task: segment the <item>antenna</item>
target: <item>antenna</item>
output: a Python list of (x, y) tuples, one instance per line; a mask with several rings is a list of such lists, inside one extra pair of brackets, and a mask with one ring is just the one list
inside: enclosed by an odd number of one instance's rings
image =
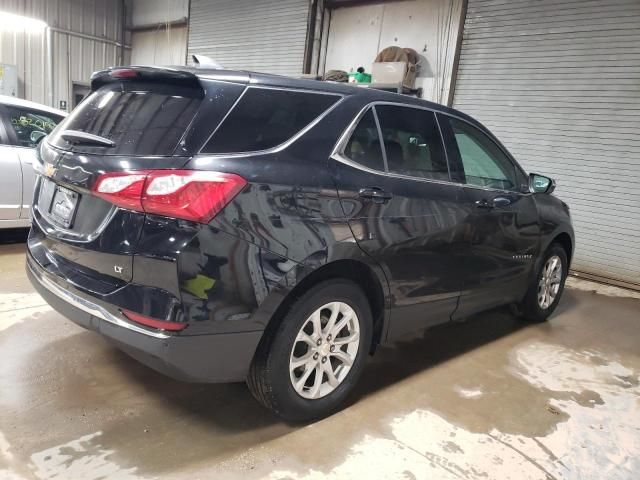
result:
[(199, 55), (193, 54), (192, 59), (196, 67), (200, 68), (204, 68), (225, 69), (222, 65), (213, 59), (209, 57), (203, 55)]

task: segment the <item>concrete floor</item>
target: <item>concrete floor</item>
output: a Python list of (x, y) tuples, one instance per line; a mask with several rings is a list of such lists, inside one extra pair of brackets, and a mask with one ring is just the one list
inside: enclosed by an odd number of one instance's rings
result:
[(193, 386), (172, 381), (134, 362), (95, 334), (81, 329), (51, 310), (30, 287), (23, 271), (24, 243), (0, 244), (0, 479), (54, 478), (59, 479), (233, 478), (254, 479), (376, 478), (603, 479), (640, 479), (640, 300), (592, 293), (589, 284), (576, 282), (577, 288), (568, 289), (556, 314), (547, 325), (524, 325), (503, 311), (488, 312), (465, 323), (434, 329), (423, 336), (379, 351), (371, 360), (350, 407), (326, 420), (305, 426), (286, 425), (256, 404), (243, 384)]

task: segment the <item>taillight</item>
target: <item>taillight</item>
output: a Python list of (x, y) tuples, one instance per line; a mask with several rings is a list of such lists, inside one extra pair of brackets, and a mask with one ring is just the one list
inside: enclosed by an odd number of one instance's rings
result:
[(187, 170), (152, 170), (150, 171), (120, 172), (106, 173), (100, 176), (93, 187), (94, 194), (114, 204), (123, 208), (203, 223), (208, 223), (245, 187), (246, 181), (238, 175), (225, 173)]
[(111, 173), (106, 173), (100, 176), (93, 187), (94, 194), (122, 208), (143, 211), (141, 200), (144, 186), (148, 172), (125, 173), (123, 172), (115, 172)]
[(128, 310), (123, 309), (122, 312), (128, 319), (132, 321), (152, 328), (165, 330), (170, 331), (179, 331), (184, 329), (187, 325), (186, 323), (167, 321), (145, 316)]
[(234, 174), (200, 171), (186, 171), (160, 172), (156, 171), (149, 173), (142, 198), (142, 204), (145, 212), (172, 217), (181, 218), (203, 223), (207, 223), (229, 203), (246, 185), (246, 181), (241, 177)]

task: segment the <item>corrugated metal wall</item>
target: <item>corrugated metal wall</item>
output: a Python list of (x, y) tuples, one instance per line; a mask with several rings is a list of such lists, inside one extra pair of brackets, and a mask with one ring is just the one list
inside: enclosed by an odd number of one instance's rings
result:
[(188, 28), (187, 23), (189, 12), (189, 0), (132, 0), (131, 5), (131, 16), (130, 27), (132, 31), (131, 36), (131, 64), (136, 65), (184, 65), (186, 61)]
[(146, 26), (153, 26), (167, 22), (173, 22), (187, 19), (189, 12), (189, 0), (131, 0), (131, 25), (135, 27)]
[(186, 25), (180, 26), (171, 26), (168, 28), (160, 26), (152, 30), (136, 31), (132, 32), (131, 41), (132, 46), (131, 57), (131, 63), (134, 65), (185, 65), (186, 59), (186, 50), (188, 29)]
[(640, 3), (636, 0), (513, 0), (469, 0), (455, 94), (454, 106), (478, 118), (500, 138), (527, 170), (555, 177), (558, 183), (556, 195), (570, 203), (577, 239), (574, 270), (640, 287), (640, 101)]
[[(54, 64), (53, 63), (54, 87), (53, 96), (49, 95), (48, 87), (46, 37), (45, 32), (29, 32), (0, 30), (0, 63), (16, 64), (18, 68), (20, 97), (58, 107), (60, 99), (70, 104), (71, 88), (72, 82), (87, 83), (92, 72), (119, 63), (128, 63), (128, 58), (120, 59), (121, 49), (114, 44), (81, 38), (54, 31), (53, 38)], [(123, 22), (123, 0), (0, 0), (0, 11), (21, 15), (42, 20), (52, 27), (100, 37), (113, 42), (121, 42)]]
[(289, 75), (297, 75), (302, 74), (309, 6), (309, 0), (192, 0), (190, 9), (188, 55), (201, 54), (213, 58), (227, 68), (249, 70)]

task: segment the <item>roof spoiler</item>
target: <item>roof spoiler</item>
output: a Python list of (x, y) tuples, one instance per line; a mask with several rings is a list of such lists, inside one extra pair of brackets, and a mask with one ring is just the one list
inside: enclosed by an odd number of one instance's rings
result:
[(109, 83), (125, 81), (141, 81), (155, 83), (171, 84), (189, 87), (195, 87), (202, 88), (197, 76), (192, 73), (172, 68), (143, 66), (131, 66), (129, 67), (114, 67), (93, 73), (91, 77), (91, 90), (93, 91)]

